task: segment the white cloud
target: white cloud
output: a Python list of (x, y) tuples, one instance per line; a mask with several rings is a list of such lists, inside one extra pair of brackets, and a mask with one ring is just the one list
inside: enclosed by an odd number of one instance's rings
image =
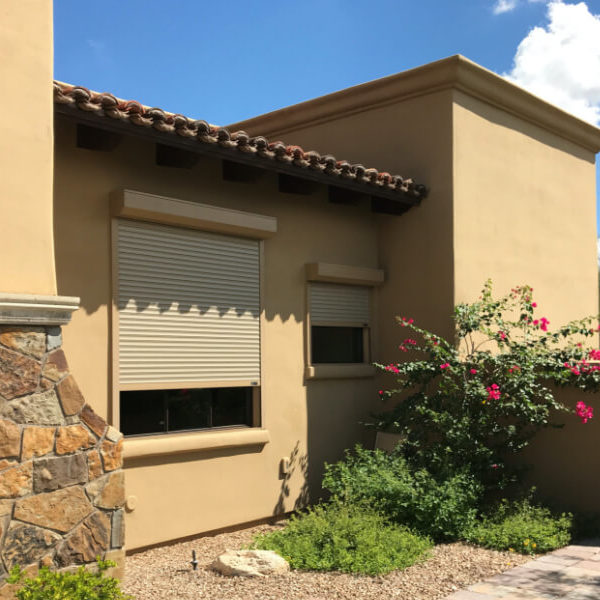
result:
[(494, 14), (500, 14), (514, 10), (517, 6), (518, 0), (496, 0), (492, 10)]
[[(497, 15), (513, 11), (523, 0), (496, 0), (494, 4), (492, 9), (493, 13)], [(535, 3), (544, 2), (548, 0), (526, 0), (530, 3)]]
[(600, 124), (600, 15), (593, 15), (584, 1), (574, 4), (567, 4), (560, 0), (554, 0), (548, 3), (547, 18), (549, 23), (544, 27), (534, 27), (520, 43), (515, 54), (513, 69), (505, 77), (535, 94), (577, 116), (594, 124)]

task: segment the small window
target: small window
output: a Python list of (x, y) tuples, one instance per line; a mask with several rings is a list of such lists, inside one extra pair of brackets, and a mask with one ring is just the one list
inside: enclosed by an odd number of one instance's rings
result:
[(310, 283), (309, 288), (310, 344), (309, 360), (311, 364), (363, 364), (369, 361), (370, 301), (370, 291), (368, 287), (325, 283)]
[(134, 435), (151, 434), (234, 426), (253, 426), (253, 398), (256, 388), (246, 387), (214, 388), (124, 391), (120, 392), (120, 427), (124, 435)]
[(365, 329), (360, 327), (314, 326), (311, 326), (311, 360), (312, 364), (328, 363), (364, 363), (364, 343)]

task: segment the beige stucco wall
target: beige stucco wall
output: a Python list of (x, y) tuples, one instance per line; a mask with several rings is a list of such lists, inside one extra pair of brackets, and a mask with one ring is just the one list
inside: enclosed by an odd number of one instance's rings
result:
[[(498, 293), (506, 293), (513, 285), (531, 284), (538, 305), (537, 314), (549, 318), (551, 328), (559, 326), (570, 320), (598, 313), (598, 275), (596, 257), (595, 157), (592, 152), (524, 120), (456, 91), (453, 114), (454, 126), (454, 229), (455, 302), (470, 301), (477, 297), (483, 281), (490, 276)], [(541, 433), (524, 456), (535, 467), (527, 475), (527, 482), (537, 485), (541, 496), (566, 508), (597, 512), (600, 505), (600, 482), (589, 474), (600, 469), (600, 455), (594, 450), (600, 438), (600, 424), (596, 419), (583, 425), (574, 414), (561, 413), (554, 416), (554, 422), (565, 424), (564, 430), (549, 429)], [(573, 410), (578, 399), (597, 407), (596, 396), (565, 389), (557, 391), (557, 396)]]
[(0, 3), (0, 78), (4, 87), (0, 104), (3, 117), (0, 122), (0, 163), (2, 170), (0, 181), (0, 233), (5, 250), (10, 252), (10, 258), (0, 261), (0, 291), (12, 293), (51, 294), (56, 293), (54, 273), (52, 230), (52, 143), (53, 138), (52, 65), (53, 54), (52, 37), (52, 0), (19, 0)]
[[(465, 81), (477, 92), (471, 94), (448, 81), (442, 68), (437, 80), (450, 89), (405, 98), (402, 85), (409, 86), (419, 70), (335, 94), (235, 125), (256, 134), (260, 126), (270, 135), (371, 166), (414, 177), (431, 188), (430, 196), (416, 209), (397, 220), (380, 219), (380, 263), (388, 272), (388, 285), (381, 290), (380, 305), (381, 352), (384, 360), (395, 360), (399, 332), (389, 326), (394, 315), (405, 315), (440, 333), (450, 333), (450, 316), (454, 303), (476, 300), (486, 278), (491, 277), (499, 294), (523, 283), (533, 285), (540, 314), (550, 319), (551, 327), (598, 311), (598, 280), (596, 258), (596, 208), (594, 154), (592, 147), (599, 144), (599, 134), (460, 57), (445, 60), (447, 68), (466, 69)], [(534, 465), (528, 481), (537, 483), (543, 496), (564, 506), (588, 511), (600, 506), (600, 484), (588, 475), (600, 467), (600, 458), (590, 451), (600, 437), (598, 420), (582, 426), (574, 414), (560, 414), (556, 421), (566, 423), (565, 430), (549, 430), (540, 435), (524, 458)], [(594, 404), (593, 397), (559, 391), (559, 397), (572, 408), (578, 399)], [(348, 114), (333, 115), (331, 106), (337, 106)], [(508, 108), (503, 103), (521, 103)]]
[[(386, 272), (386, 283), (379, 291), (380, 358), (383, 362), (399, 359), (398, 345), (404, 332), (395, 325), (395, 316), (407, 316), (441, 334), (449, 334), (453, 301), (453, 224), (452, 211), (453, 183), (452, 156), (452, 91), (446, 90), (424, 95), (380, 107), (368, 108), (288, 130), (279, 130), (272, 135), (282, 136), (286, 142), (299, 144), (305, 148), (334, 154), (338, 158), (408, 177), (427, 185), (431, 193), (420, 205), (400, 217), (378, 216), (378, 244), (380, 265)], [(257, 134), (250, 125), (249, 131)]]
[[(323, 461), (339, 458), (343, 449), (362, 439), (363, 431), (358, 422), (366, 416), (375, 387), (373, 379), (304, 380), (305, 263), (316, 261), (379, 268), (376, 219), (367, 206), (347, 207), (328, 203), (325, 189), (311, 196), (279, 194), (275, 175), (267, 173), (256, 185), (222, 181), (219, 161), (204, 159), (191, 171), (154, 166), (154, 145), (129, 138), (112, 154), (75, 148), (75, 125), (58, 120), (56, 130), (55, 181), (55, 226), (58, 293), (80, 295), (83, 303), (64, 333), (64, 347), (72, 370), (87, 400), (99, 414), (110, 418), (111, 370), (110, 310), (111, 306), (111, 271), (109, 193), (120, 187), (273, 216), (278, 218), (278, 233), (264, 242), (264, 328), (262, 342), (262, 388), (263, 426), (270, 431), (271, 440), (261, 452), (258, 448), (195, 452), (167, 457), (138, 458), (125, 461), (127, 494), (138, 497), (138, 507), (127, 515), (127, 545), (130, 549), (258, 519), (293, 508), (305, 485), (304, 462), (314, 490), (318, 488)], [(295, 455), (294, 472), (288, 482), (279, 478), (279, 459)]]
[(595, 159), (593, 153), (504, 111), (459, 92), (455, 92), (453, 111), (454, 131), (453, 142), (454, 164), (454, 253), (456, 302), (473, 300), (487, 277), (492, 277), (500, 293), (516, 285), (526, 283), (533, 286), (540, 313), (550, 319), (552, 325), (558, 325), (568, 320), (596, 313), (598, 305), (596, 246)]

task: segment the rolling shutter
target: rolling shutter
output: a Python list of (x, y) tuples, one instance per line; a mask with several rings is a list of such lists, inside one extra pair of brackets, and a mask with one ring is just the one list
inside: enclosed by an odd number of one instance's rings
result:
[(365, 327), (370, 321), (369, 288), (360, 286), (341, 285), (325, 283), (310, 283), (310, 311), (312, 324), (354, 324)]
[(118, 220), (116, 241), (118, 294), (119, 376), (120, 384), (155, 384), (159, 384), (227, 382), (260, 382), (259, 282), (259, 242), (240, 238), (173, 227)]

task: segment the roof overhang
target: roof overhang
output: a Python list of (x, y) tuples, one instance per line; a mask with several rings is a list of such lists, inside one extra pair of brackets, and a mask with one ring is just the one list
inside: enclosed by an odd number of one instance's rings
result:
[(342, 203), (354, 203), (357, 198), (370, 200), (373, 211), (391, 214), (401, 214), (419, 203), (428, 194), (425, 186), (401, 177), (337, 159), (330, 155), (324, 155), (280, 142), (271, 142), (262, 136), (251, 136), (242, 131), (231, 132), (227, 129), (153, 108), (146, 107), (136, 102), (120, 100), (110, 94), (101, 94), (82, 88), (54, 82), (55, 114), (83, 125), (120, 135), (133, 136), (164, 146), (180, 149), (188, 153), (208, 156), (259, 170), (272, 171), (287, 178), (289, 189), (294, 188), (289, 183), (299, 180), (328, 185), (330, 201)]

